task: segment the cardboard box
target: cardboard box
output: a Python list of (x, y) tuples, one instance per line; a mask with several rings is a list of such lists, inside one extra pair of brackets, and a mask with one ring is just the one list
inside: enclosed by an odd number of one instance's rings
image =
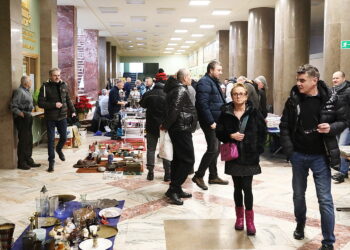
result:
[[(67, 140), (63, 148), (66, 149), (71, 149), (73, 146), (73, 138), (67, 138)], [(55, 138), (55, 146), (58, 144), (59, 138)]]
[[(73, 126), (68, 126), (67, 129), (67, 138), (73, 138)], [(59, 138), (60, 137), (57, 131), (57, 129), (55, 126), (55, 138)]]

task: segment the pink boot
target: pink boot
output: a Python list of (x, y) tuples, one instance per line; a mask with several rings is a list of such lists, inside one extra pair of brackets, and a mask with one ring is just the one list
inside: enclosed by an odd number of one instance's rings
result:
[(254, 211), (252, 210), (245, 210), (246, 222), (247, 231), (247, 235), (255, 235), (256, 233), (256, 229), (254, 223)]
[(238, 230), (243, 230), (244, 228), (244, 207), (235, 207), (236, 214), (236, 218), (235, 229)]

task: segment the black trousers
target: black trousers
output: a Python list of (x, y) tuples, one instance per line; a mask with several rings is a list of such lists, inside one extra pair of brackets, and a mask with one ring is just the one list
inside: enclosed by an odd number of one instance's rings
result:
[(244, 203), (246, 210), (252, 210), (253, 206), (253, 201), (252, 184), (253, 176), (232, 176), (232, 177), (234, 184), (234, 197), (235, 205), (238, 207), (243, 207), (243, 192), (244, 194)]
[(219, 155), (220, 151), (219, 152), (220, 144), (220, 143), (216, 136), (215, 129), (211, 129), (208, 125), (203, 122), (200, 121), (200, 125), (205, 135), (205, 137), (207, 144), (207, 149), (201, 160), (199, 167), (195, 174), (198, 177), (203, 178), (207, 169), (209, 168), (209, 179), (214, 179), (218, 176), (217, 171), (217, 159)]
[(173, 160), (171, 163), (171, 175), (170, 190), (177, 193), (182, 191), (181, 185), (185, 182), (189, 172), (193, 167), (195, 160), (193, 143), (192, 138), (192, 133), (183, 131), (173, 131), (169, 130), (169, 135), (171, 139), (173, 146)]
[(16, 128), (18, 132), (18, 144), (17, 148), (18, 166), (30, 165), (34, 163), (32, 156), (33, 139), (32, 130), (33, 118), (29, 115), (25, 115), (25, 117), (24, 118), (20, 117), (16, 117), (14, 121)]

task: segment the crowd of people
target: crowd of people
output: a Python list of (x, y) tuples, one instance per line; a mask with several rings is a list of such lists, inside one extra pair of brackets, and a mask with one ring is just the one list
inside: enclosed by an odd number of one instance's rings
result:
[[(223, 159), (225, 163), (225, 174), (230, 175), (234, 184), (234, 200), (236, 215), (235, 230), (243, 230), (246, 224), (247, 235), (255, 235), (252, 183), (253, 176), (261, 173), (260, 156), (264, 151), (267, 132), (265, 117), (271, 109), (266, 103), (267, 80), (263, 75), (249, 81), (245, 76), (227, 79), (221, 84), (222, 64), (215, 60), (208, 63), (206, 74), (197, 82), (191, 79), (191, 75), (188, 69), (182, 68), (173, 76), (168, 77), (161, 68), (154, 78), (147, 77), (144, 83), (137, 79), (133, 84), (130, 77), (108, 82), (106, 88), (101, 91), (96, 109), (100, 117), (112, 118), (118, 116), (122, 107), (139, 105), (146, 109), (147, 153), (146, 158), (147, 180), (153, 181), (157, 144), (162, 130), (169, 134), (173, 148), (173, 161), (163, 159), (164, 181), (170, 181), (166, 195), (171, 203), (182, 206), (185, 198), (191, 198), (192, 194), (182, 189), (183, 184), (190, 174), (194, 174), (192, 180), (201, 190), (209, 190), (204, 177), (209, 170), (208, 184), (227, 185), (229, 182), (218, 175), (217, 162), (221, 151), (229, 149), (228, 158)], [(348, 177), (349, 160), (340, 158), (339, 145), (350, 145), (349, 123), (350, 83), (345, 80), (345, 74), (340, 71), (333, 73), (333, 86), (329, 87), (321, 80), (318, 68), (307, 64), (299, 67), (296, 72), (296, 83), (286, 101), (280, 124), (280, 142), (292, 166), (292, 182), (294, 210), (297, 225), (293, 237), (298, 240), (303, 239), (306, 220), (306, 206), (305, 195), (309, 170), (313, 172), (319, 206), (323, 239), (321, 249), (332, 249), (335, 241), (334, 230), (334, 208), (331, 191), (331, 178), (341, 184)], [(66, 160), (62, 150), (66, 139), (67, 119), (68, 111), (75, 117), (75, 109), (69, 97), (67, 85), (60, 78), (60, 69), (56, 68), (49, 71), (49, 80), (41, 85), (38, 103), (45, 111), (48, 139), (48, 150), (49, 172), (54, 172), (55, 150), (61, 160)], [(29, 91), (32, 83), (29, 77), (22, 76), (21, 85), (14, 93), (11, 107), (18, 132), (18, 168), (27, 170), (33, 167), (39, 167), (32, 158), (32, 137), (31, 130), (33, 101)], [(208, 146), (200, 161), (197, 171), (194, 170), (195, 156), (192, 135), (200, 126)], [(54, 144), (55, 127), (61, 137), (55, 149)], [(331, 176), (331, 168), (339, 170), (335, 175)]]

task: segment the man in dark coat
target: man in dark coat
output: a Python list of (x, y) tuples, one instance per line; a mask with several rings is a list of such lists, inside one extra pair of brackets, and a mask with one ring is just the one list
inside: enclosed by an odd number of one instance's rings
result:
[(318, 69), (311, 65), (307, 65), (300, 66), (297, 72), (297, 84), (292, 88), (290, 96), (286, 102), (280, 125), (281, 143), (292, 164), (293, 178), (292, 182), (293, 186), (293, 191), (294, 213), (296, 218), (297, 226), (294, 232), (294, 238), (300, 240), (304, 238), (304, 230), (306, 219), (306, 209), (305, 194), (309, 169), (313, 172), (317, 195), (320, 206), (321, 224), (323, 239), (321, 249), (333, 249), (333, 245), (335, 241), (334, 230), (335, 219), (334, 216), (334, 208), (331, 190), (331, 172), (330, 168), (339, 164), (340, 158), (340, 154), (337, 142), (336, 135), (342, 132), (347, 125), (346, 116), (346, 106), (341, 107), (332, 96), (330, 91), (324, 82), (319, 80), (320, 75)]
[[(160, 126), (163, 122), (166, 114), (166, 96), (163, 90), (165, 84), (161, 83), (156, 83), (153, 89), (145, 93), (142, 98), (140, 102), (141, 107), (146, 108), (146, 124), (147, 152), (147, 167), (148, 171), (147, 180), (153, 180), (154, 178), (155, 152), (159, 136), (160, 136)], [(164, 181), (170, 181), (170, 161), (163, 159), (164, 177)]]
[(207, 67), (207, 73), (199, 81), (196, 88), (196, 106), (198, 113), (198, 119), (201, 127), (204, 133), (207, 144), (207, 150), (203, 156), (199, 166), (192, 180), (195, 183), (204, 190), (208, 189), (203, 179), (206, 171), (209, 167), (209, 184), (218, 184), (227, 185), (229, 181), (225, 181), (219, 178), (217, 171), (217, 159), (219, 155), (219, 150), (220, 144), (215, 133), (216, 123), (221, 112), (220, 108), (225, 102), (223, 94), (220, 88), (219, 78), (222, 73), (222, 67), (220, 62), (214, 60), (209, 63)]
[(125, 100), (126, 98), (123, 90), (124, 84), (122, 80), (117, 80), (116, 84), (111, 90), (109, 94), (108, 107), (108, 112), (111, 118), (120, 111), (121, 107), (125, 105), (126, 104)]
[(185, 181), (189, 173), (193, 168), (195, 160), (193, 143), (192, 138), (192, 132), (195, 132), (197, 121), (197, 115), (196, 110), (190, 99), (190, 94), (187, 88), (191, 83), (191, 79), (189, 71), (185, 69), (180, 69), (177, 74), (178, 81), (171, 76), (167, 81), (164, 90), (167, 94), (166, 98), (167, 104), (167, 114), (164, 122), (161, 128), (167, 130), (173, 145), (173, 159), (171, 163), (171, 180), (169, 188), (166, 194), (175, 205), (183, 205), (181, 198), (188, 198), (192, 197), (192, 194), (184, 192), (181, 186)]
[(59, 141), (56, 147), (56, 152), (58, 153), (60, 160), (65, 161), (65, 157), (62, 150), (67, 138), (67, 120), (68, 108), (74, 117), (75, 115), (75, 109), (72, 103), (68, 92), (68, 88), (66, 83), (61, 80), (60, 76), (61, 70), (57, 68), (54, 68), (49, 71), (49, 80), (43, 84), (40, 90), (38, 101), (39, 107), (44, 108), (45, 117), (47, 125), (48, 149), (48, 156), (49, 165), (48, 172), (54, 172), (55, 154), (54, 147), (55, 131), (55, 127), (57, 127), (57, 132), (59, 133), (60, 137)]

